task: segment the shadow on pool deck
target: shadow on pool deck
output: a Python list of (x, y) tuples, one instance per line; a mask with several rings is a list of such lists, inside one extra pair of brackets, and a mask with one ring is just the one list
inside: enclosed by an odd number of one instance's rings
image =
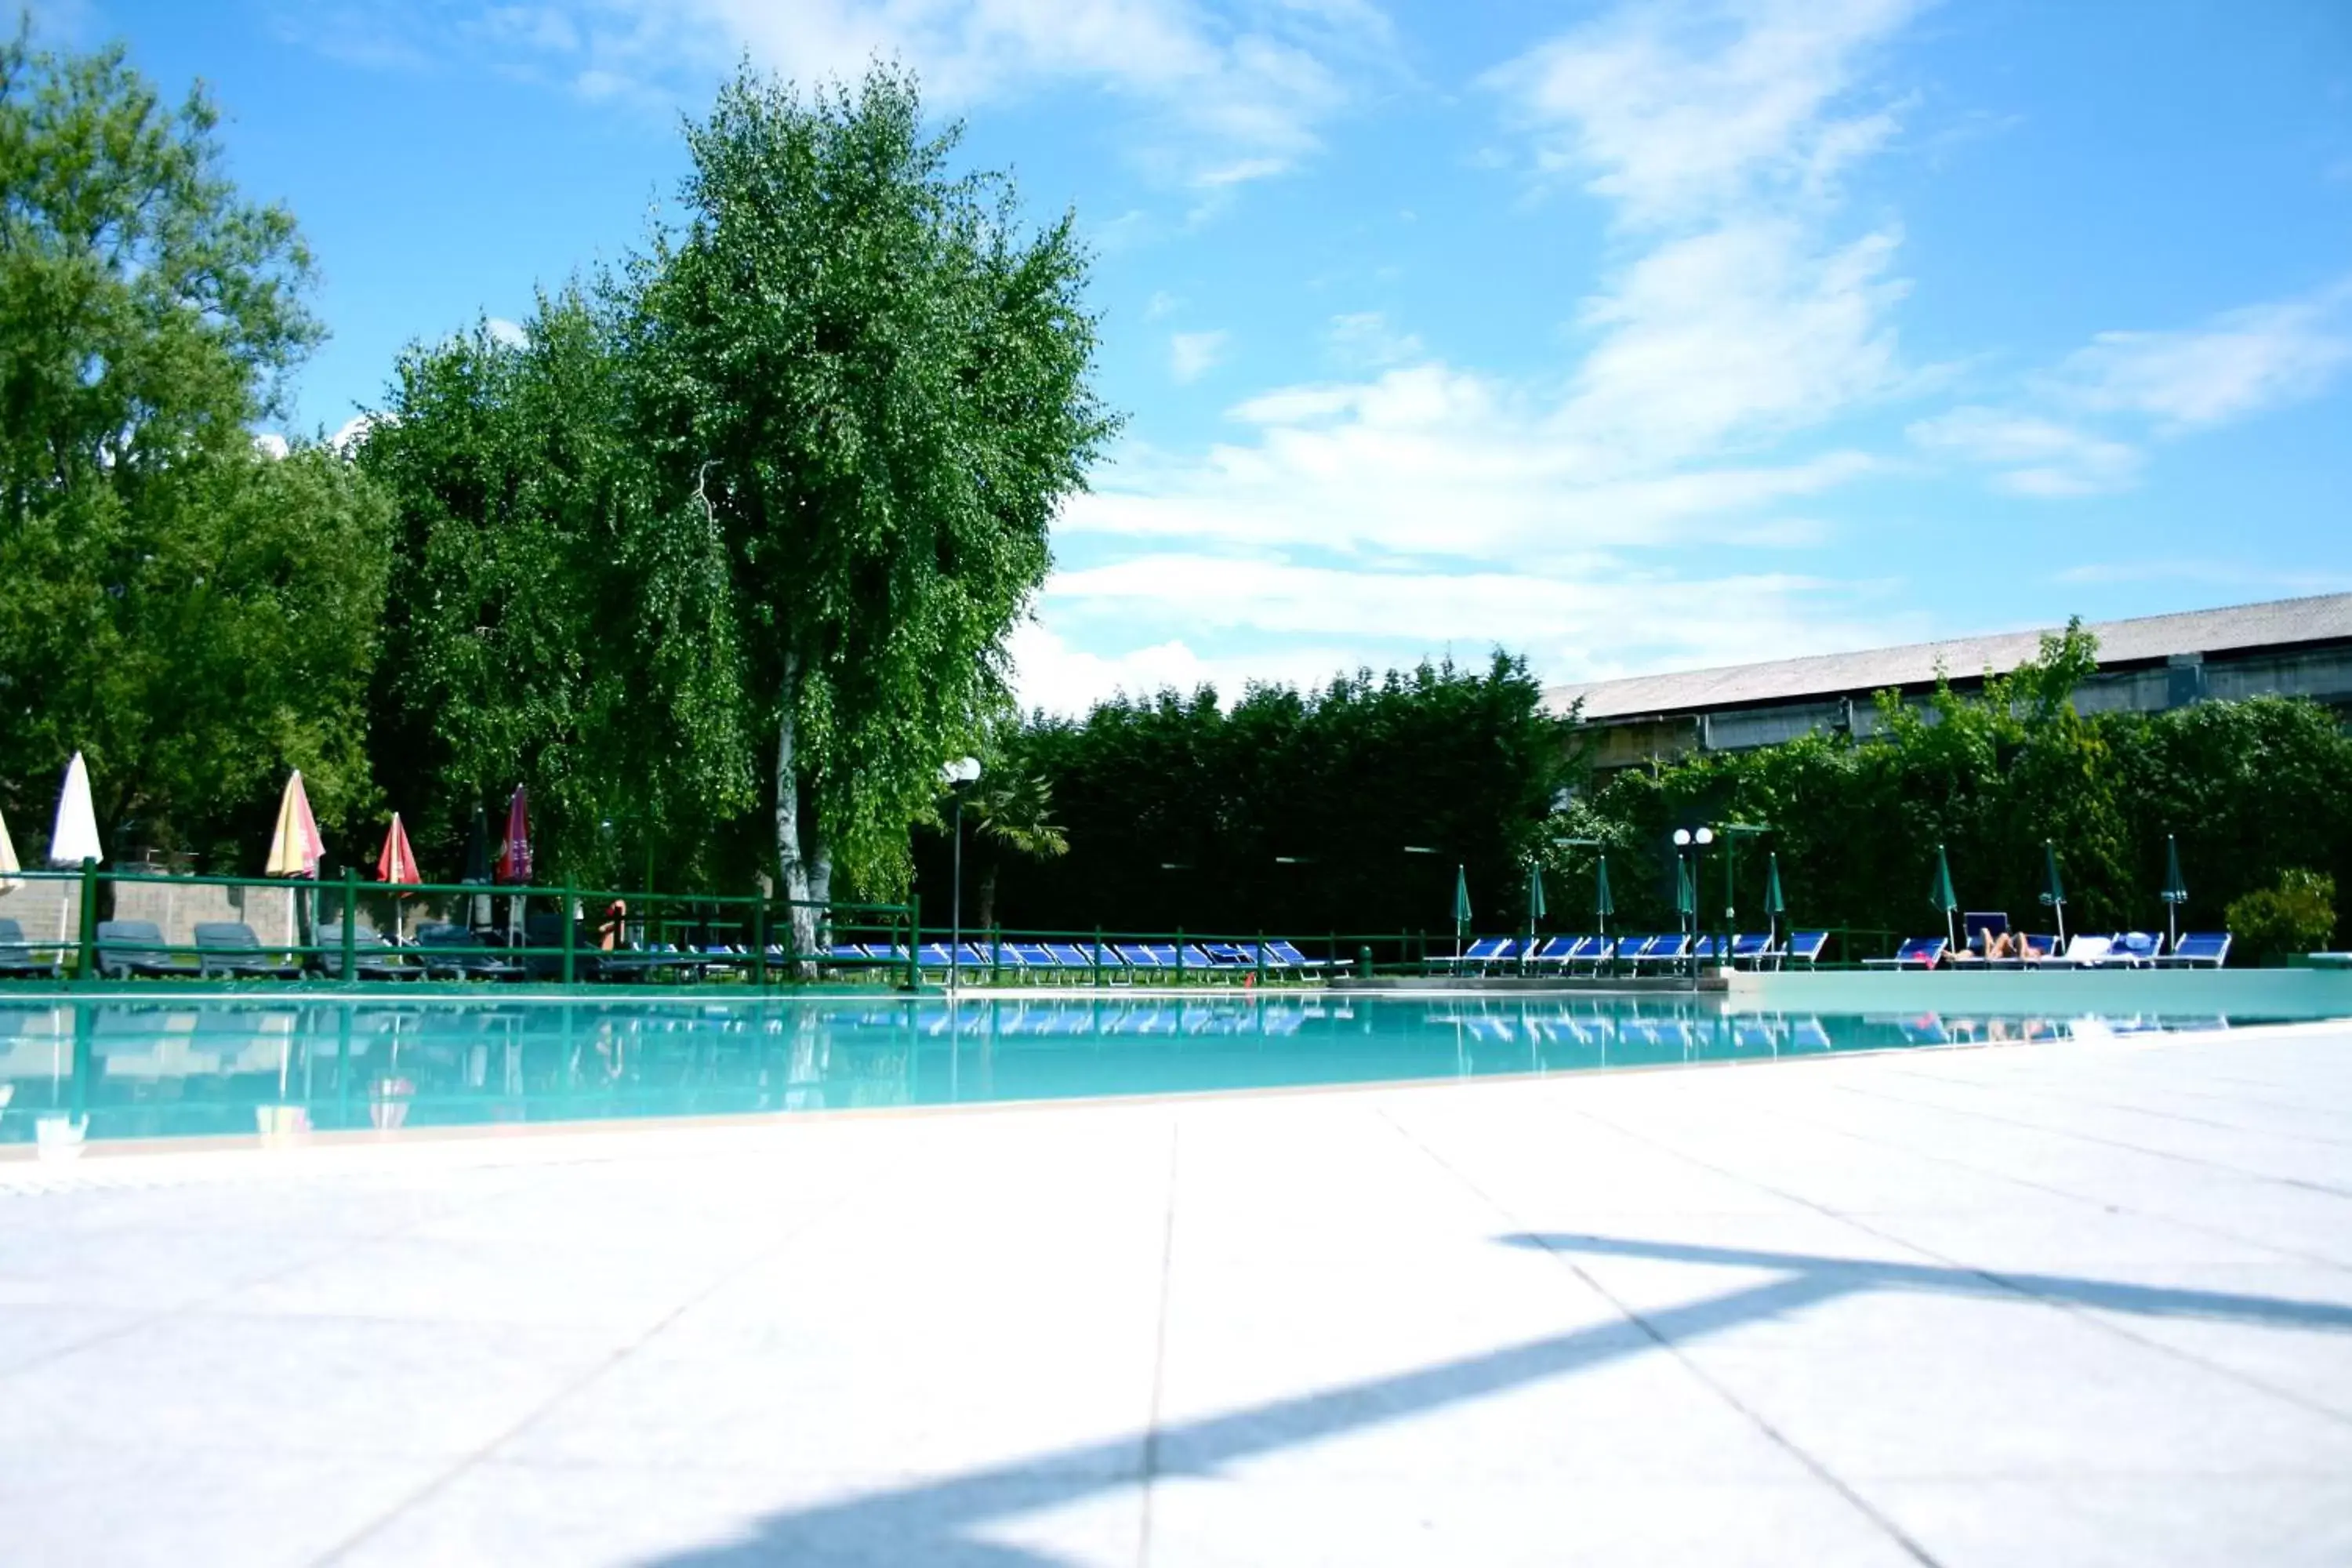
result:
[[(1786, 1271), (1783, 1278), (1723, 1295), (1360, 1384), (1041, 1456), (1021, 1462), (772, 1516), (748, 1540), (662, 1556), (656, 1568), (750, 1568), (753, 1564), (934, 1564), (950, 1568), (1055, 1568), (1056, 1559), (967, 1534), (973, 1527), (1168, 1477), (1208, 1477), (1236, 1461), (1470, 1401), (1524, 1384), (1581, 1371), (1665, 1344), (1780, 1316), (1852, 1292), (1889, 1289), (2018, 1299), (2158, 1317), (2184, 1317), (2352, 1332), (2352, 1307), (2305, 1300), (2140, 1286), (2061, 1276), (2019, 1274), (1569, 1234), (1522, 1234), (1497, 1238), (1504, 1244), (1563, 1255), (1587, 1253)], [(1882, 1518), (1876, 1521), (1896, 1543), (1924, 1562), (1927, 1554)]]

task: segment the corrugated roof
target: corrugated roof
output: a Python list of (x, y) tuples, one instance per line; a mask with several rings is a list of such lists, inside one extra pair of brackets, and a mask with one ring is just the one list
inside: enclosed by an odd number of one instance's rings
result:
[[(2049, 627), (1844, 654), (1833, 654), (1717, 668), (1643, 676), (1549, 689), (1546, 699), (1555, 711), (1565, 712), (1580, 696), (1587, 720), (1709, 710), (1805, 699), (1823, 699), (1933, 682), (1939, 668), (1957, 679), (2008, 671), (2037, 654), (2041, 637)], [(2097, 636), (2102, 665), (2157, 659), (2181, 653), (2209, 654), (2274, 645), (2352, 639), (2352, 594), (2338, 594), (2102, 623), (2087, 627)]]

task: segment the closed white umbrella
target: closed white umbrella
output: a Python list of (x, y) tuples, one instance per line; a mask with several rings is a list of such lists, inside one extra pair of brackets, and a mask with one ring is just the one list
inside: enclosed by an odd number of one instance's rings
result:
[(71, 758), (58, 803), (47, 855), (52, 867), (78, 867), (85, 860), (104, 860), (98, 832), (87, 768), (81, 753), (77, 751)]
[(23, 868), (8, 831), (4, 815), (0, 815), (0, 894), (11, 893), (23, 884), (15, 875)]
[(292, 771), (284, 791), (264, 875), (269, 877), (317, 878), (324, 847), (299, 770)]

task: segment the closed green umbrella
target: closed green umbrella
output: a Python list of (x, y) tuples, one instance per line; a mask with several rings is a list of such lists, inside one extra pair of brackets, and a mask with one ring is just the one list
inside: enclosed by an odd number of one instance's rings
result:
[(1530, 938), (1535, 934), (1538, 925), (1548, 914), (1545, 890), (1540, 865), (1531, 865), (1529, 870), (1528, 915)]
[(2053, 910), (2056, 924), (2057, 941), (2063, 950), (2065, 940), (2063, 908), (2065, 898), (2053, 841), (2045, 839), (2045, 889), (2040, 896), (2040, 902)]
[(1697, 898), (1688, 857), (1677, 856), (1677, 884), (1676, 903), (1677, 912), (1688, 924), (1689, 929), (1695, 930), (1697, 909)]
[(1935, 879), (1930, 894), (1931, 903), (1946, 914), (1948, 928), (1948, 943), (1957, 942), (1953, 921), (1959, 904), (1954, 889), (1945, 845), (1939, 843), (1937, 847), (1937, 863)]
[(1598, 857), (1594, 897), (1594, 909), (1601, 934), (1605, 937), (1607, 919), (1615, 912), (1605, 853)]
[(1460, 957), (1464, 934), (1473, 917), (1466, 879), (1466, 867), (1457, 864), (1457, 883), (1454, 896), (1454, 915), (1456, 937), (1456, 959)]
[(2168, 833), (2166, 879), (2160, 899), (2168, 904), (2168, 951), (2178, 950), (2178, 913), (2179, 907), (2188, 901), (2189, 897), (2180, 866), (2175, 837)]
[(1777, 935), (1779, 922), (1786, 912), (1786, 903), (1777, 861), (1777, 852), (1771, 852), (1768, 858), (1768, 873), (1764, 897), (1765, 905), (1772, 934)]

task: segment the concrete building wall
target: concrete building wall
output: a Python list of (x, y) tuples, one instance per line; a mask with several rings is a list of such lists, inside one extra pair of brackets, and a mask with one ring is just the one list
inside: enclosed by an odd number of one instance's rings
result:
[[(2204, 700), (2241, 700), (2265, 694), (2322, 701), (2352, 718), (2352, 644), (2316, 647), (2252, 650), (2210, 658), (2193, 653), (2100, 672), (2078, 687), (2074, 700), (2084, 714), (2163, 711)], [(1604, 718), (1589, 722), (1584, 738), (1593, 748), (1593, 766), (1603, 771), (1667, 760), (1696, 751), (1740, 751), (1783, 743), (1816, 731), (1843, 731), (1864, 738), (1881, 728), (1873, 693), (1864, 691), (1826, 699), (1817, 696), (1707, 710)], [(1981, 678), (1961, 678), (1952, 683), (1963, 692), (1981, 689)], [(1925, 706), (1931, 689), (1915, 689), (1906, 693), (1906, 702)]]

